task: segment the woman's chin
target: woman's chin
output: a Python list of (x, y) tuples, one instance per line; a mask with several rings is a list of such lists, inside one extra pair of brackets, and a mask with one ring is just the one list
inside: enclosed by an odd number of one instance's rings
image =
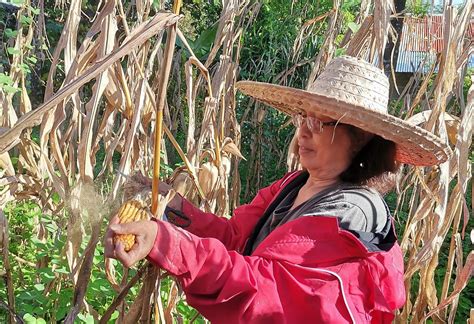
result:
[(314, 163), (315, 158), (308, 152), (299, 152), (299, 156), (300, 164), (305, 168), (312, 163)]

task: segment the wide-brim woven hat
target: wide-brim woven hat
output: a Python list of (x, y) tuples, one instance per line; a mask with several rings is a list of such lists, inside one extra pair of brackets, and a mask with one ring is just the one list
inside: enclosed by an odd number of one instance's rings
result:
[(411, 124), (404, 120), (388, 114), (389, 84), (388, 79), (382, 70), (361, 59), (348, 56), (342, 56), (332, 60), (316, 80), (305, 90), (254, 81), (241, 81), (236, 84), (237, 89), (261, 102), (272, 106), (289, 115), (311, 112), (331, 118), (345, 124), (349, 124), (392, 141), (396, 144), (396, 160), (400, 162), (420, 166), (435, 165), (446, 161), (452, 153), (448, 145), (438, 137), (423, 128)]

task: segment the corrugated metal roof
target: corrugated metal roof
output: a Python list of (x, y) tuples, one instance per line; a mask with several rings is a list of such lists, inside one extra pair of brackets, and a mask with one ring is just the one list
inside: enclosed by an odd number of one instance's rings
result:
[(402, 51), (400, 50), (398, 54), (398, 58), (396, 67), (395, 72), (413, 72), (417, 71), (421, 68), (423, 72), (427, 72), (430, 68), (430, 67), (434, 62), (437, 56), (433, 53), (428, 52), (412, 51)]
[[(404, 22), (396, 67), (396, 72), (415, 72), (421, 67), (426, 72), (435, 60), (436, 54), (442, 52), (444, 47), (443, 32), (444, 25), (442, 15), (434, 15), (417, 18), (408, 15), (404, 17)], [(474, 21), (470, 21), (465, 37), (474, 41)], [(474, 67), (474, 57), (471, 55), (468, 67)]]

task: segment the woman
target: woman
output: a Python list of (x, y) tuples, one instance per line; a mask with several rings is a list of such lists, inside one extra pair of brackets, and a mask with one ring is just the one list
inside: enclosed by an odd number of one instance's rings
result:
[[(352, 57), (340, 57), (331, 61), (326, 69), (307, 91), (256, 82), (239, 82), (237, 86), (241, 91), (290, 115), (297, 127), (298, 152), (304, 171), (293, 172), (260, 191), (251, 203), (237, 208), (230, 220), (202, 212), (180, 196), (171, 201), (167, 210), (168, 219), (180, 226), (176, 213), (184, 215), (191, 221), (182, 228), (159, 220), (117, 225), (117, 217), (113, 219), (106, 235), (106, 255), (118, 259), (128, 266), (146, 257), (157, 266), (168, 271), (179, 280), (189, 303), (214, 323), (297, 323), (390, 322), (394, 317), (394, 311), (404, 305), (403, 258), (395, 237), (392, 219), (384, 200), (369, 184), (396, 170), (399, 164), (430, 165), (446, 161), (451, 151), (434, 135), (387, 114), (388, 80), (382, 71), (363, 61)], [(112, 238), (115, 233), (137, 234), (137, 243), (127, 254), (121, 245), (114, 246)], [(160, 189), (164, 193), (167, 189), (164, 183)]]

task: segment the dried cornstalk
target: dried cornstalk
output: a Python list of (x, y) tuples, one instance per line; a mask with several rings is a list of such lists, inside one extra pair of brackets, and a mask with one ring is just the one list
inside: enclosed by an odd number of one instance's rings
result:
[[(160, 171), (161, 154), (162, 121), (163, 123), (163, 110), (166, 98), (166, 93), (170, 71), (172, 55), (175, 46), (177, 25), (173, 24), (168, 27), (166, 46), (165, 45), (163, 62), (160, 71), (160, 87), (157, 95), (158, 97), (158, 102), (156, 114), (156, 120), (154, 148), (154, 154), (152, 192), (152, 198), (151, 211), (154, 216), (157, 216), (158, 204), (158, 191)], [(174, 0), (173, 5), (173, 13), (177, 15), (179, 13), (181, 5), (181, 0)]]
[[(459, 234), (461, 214), (466, 212), (464, 197), (470, 177), (468, 154), (471, 145), (472, 135), (472, 87), (457, 131), (453, 158), (439, 167), (415, 171), (411, 177), (407, 177), (402, 187), (412, 187), (417, 194), (410, 202), (410, 209), (415, 212), (410, 215), (401, 245), (408, 255), (405, 278), (407, 285), (407, 304), (399, 316), (398, 321), (424, 322), (429, 317), (435, 320), (453, 322), (454, 315), (447, 317), (448, 312), (440, 311), (451, 304), (451, 313), (456, 311), (456, 297), (460, 293), (469, 277), (468, 273), (473, 270), (470, 256), (463, 267), (460, 263), (462, 259), (454, 257), (462, 253), (461, 240), (453, 241)], [(472, 3), (466, 5), (458, 16), (452, 6), (445, 6), (444, 47), (439, 64), (439, 70), (433, 86), (432, 103), (431, 110), (424, 127), (437, 133), (448, 142), (449, 132), (444, 113), (456, 80), (459, 76), (455, 65), (461, 53), (458, 45), (461, 40), (472, 12)], [(441, 293), (441, 301), (437, 297), (434, 276), (438, 263), (439, 254), (442, 242), (446, 239), (450, 229), (452, 233), (452, 239), (445, 278)], [(452, 269), (455, 259), (458, 268), (462, 266), (464, 275), (459, 272), (456, 276), (455, 290), (448, 298), (449, 283), (452, 279)], [(420, 287), (415, 297), (410, 294), (410, 283), (415, 276), (419, 276)], [(450, 193), (448, 185), (454, 177), (458, 177), (457, 184)], [(420, 98), (423, 92), (427, 91), (425, 82), (416, 97)], [(422, 106), (426, 103), (420, 102)]]

